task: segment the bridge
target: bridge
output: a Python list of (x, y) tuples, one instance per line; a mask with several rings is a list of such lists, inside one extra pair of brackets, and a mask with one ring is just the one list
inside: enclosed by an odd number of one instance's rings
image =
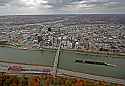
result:
[(56, 76), (57, 75), (57, 71), (59, 62), (59, 58), (61, 45), (61, 41), (58, 48), (58, 49), (55, 56), (53, 67), (53, 75)]

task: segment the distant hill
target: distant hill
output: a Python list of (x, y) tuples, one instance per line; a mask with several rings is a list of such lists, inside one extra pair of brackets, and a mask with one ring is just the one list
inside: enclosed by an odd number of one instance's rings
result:
[(66, 24), (68, 23), (69, 24), (82, 24), (80, 23), (85, 24), (125, 24), (125, 14), (73, 14), (71, 15), (16, 15), (4, 16), (0, 16), (0, 25), (16, 25), (29, 24), (40, 23), (47, 22), (51, 22), (55, 21), (64, 20), (59, 22), (61, 23)]

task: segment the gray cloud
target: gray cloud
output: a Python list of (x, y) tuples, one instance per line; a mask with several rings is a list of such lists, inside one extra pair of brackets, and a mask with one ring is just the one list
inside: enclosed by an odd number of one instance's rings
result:
[(125, 0), (28, 0), (30, 1), (26, 0), (0, 0), (0, 13), (3, 14), (51, 14), (58, 13), (56, 14), (61, 13), (125, 13), (124, 11), (125, 9)]
[(8, 3), (12, 1), (13, 0), (0, 0), (0, 6), (4, 6)]
[(10, 2), (10, 0), (0, 0), (0, 3), (4, 3), (2, 4)]

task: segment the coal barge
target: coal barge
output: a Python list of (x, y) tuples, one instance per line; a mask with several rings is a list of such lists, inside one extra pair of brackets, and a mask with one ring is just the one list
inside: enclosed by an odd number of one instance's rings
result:
[(75, 62), (80, 63), (90, 64), (97, 65), (101, 65), (110, 66), (114, 67), (116, 65), (109, 64), (105, 62), (100, 61), (96, 61), (84, 60), (86, 61), (80, 60), (75, 60)]

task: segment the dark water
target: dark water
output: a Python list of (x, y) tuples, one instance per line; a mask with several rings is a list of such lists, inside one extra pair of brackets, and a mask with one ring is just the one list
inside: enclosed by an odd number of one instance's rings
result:
[[(97, 75), (108, 76), (121, 79), (125, 79), (125, 58), (116, 58), (100, 56), (83, 54), (85, 53), (80, 54), (75, 52), (76, 51), (61, 51), (59, 59), (59, 68), (65, 69), (67, 70), (71, 70), (73, 71), (85, 73)], [(4, 60), (8, 61), (28, 63), (37, 64), (45, 65), (50, 66), (54, 65), (53, 64), (54, 59), (56, 51), (54, 50), (48, 50), (36, 51), (22, 50), (14, 49), (10, 48), (0, 47), (0, 60)], [(118, 65), (115, 67), (105, 66), (101, 65), (97, 65), (85, 64), (75, 63), (76, 58), (77, 59), (88, 60), (100, 61), (104, 61), (111, 64), (116, 65)]]

